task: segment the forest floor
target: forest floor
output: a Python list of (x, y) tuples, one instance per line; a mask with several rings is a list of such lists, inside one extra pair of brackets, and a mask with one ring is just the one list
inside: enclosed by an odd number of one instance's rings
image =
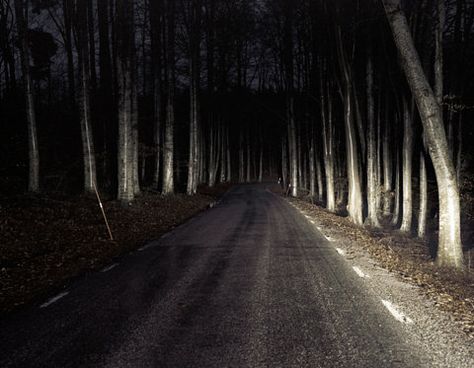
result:
[(88, 272), (97, 270), (109, 264), (116, 258), (138, 248), (148, 241), (155, 239), (199, 212), (207, 208), (229, 189), (229, 185), (221, 185), (214, 188), (201, 188), (196, 196), (177, 195), (165, 197), (152, 193), (143, 193), (132, 206), (125, 208), (116, 201), (105, 201), (104, 206), (115, 241), (110, 240), (96, 197), (86, 196), (66, 197), (58, 195), (19, 196), (14, 198), (0, 198), (0, 314), (7, 313), (42, 299), (52, 291), (62, 288), (73, 278)]
[[(348, 257), (354, 258), (367, 256), (374, 260), (377, 267), (381, 267), (395, 274), (401, 279), (415, 286), (425, 295), (441, 310), (449, 313), (456, 324), (469, 336), (474, 338), (474, 268), (469, 268), (464, 272), (459, 272), (436, 266), (430, 251), (428, 243), (415, 238), (390, 229), (380, 230), (356, 226), (346, 218), (329, 212), (322, 207), (315, 205), (304, 199), (286, 198), (298, 208), (316, 220), (322, 231), (336, 241), (340, 241)], [(469, 259), (472, 251), (465, 250), (466, 264), (471, 265)]]

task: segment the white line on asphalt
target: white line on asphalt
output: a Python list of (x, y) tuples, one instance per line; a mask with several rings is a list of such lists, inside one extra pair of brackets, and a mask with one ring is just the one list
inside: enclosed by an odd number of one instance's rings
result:
[(340, 249), (341, 248), (336, 248), (336, 250), (341, 256), (345, 256), (345, 254), (344, 250)]
[(315, 224), (315, 221), (314, 220), (310, 220), (311, 223), (314, 224)]
[(101, 270), (100, 272), (104, 273), (109, 271), (118, 266), (119, 264), (117, 263), (115, 263)]
[(353, 270), (357, 273), (359, 277), (364, 278), (371, 278), (363, 272), (359, 267), (355, 266), (353, 266)]
[(385, 306), (394, 317), (397, 320), (402, 323), (408, 324), (412, 324), (413, 320), (411, 319), (402, 312), (397, 310), (397, 309), (391, 302), (386, 300), (382, 300), (383, 305)]
[(334, 240), (332, 238), (328, 236), (323, 234), (326, 239), (331, 242)]
[(45, 308), (49, 306), (65, 296), (69, 294), (69, 292), (63, 292), (50, 299), (46, 302), (41, 305), (40, 308)]

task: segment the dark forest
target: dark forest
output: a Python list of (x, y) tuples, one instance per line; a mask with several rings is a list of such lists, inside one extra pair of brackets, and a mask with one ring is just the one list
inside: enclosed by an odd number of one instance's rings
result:
[[(49, 270), (48, 251), (33, 244), (15, 250), (12, 245), (26, 233), (38, 238), (54, 230), (54, 221), (37, 225), (48, 207), (52, 221), (60, 215), (59, 206), (77, 207), (77, 218), (91, 216), (79, 207), (98, 210), (88, 230), (102, 232), (94, 241), (110, 253), (92, 266), (70, 258), (71, 270), (55, 278), (64, 281), (132, 247), (115, 247), (114, 232), (121, 233), (155, 215), (173, 227), (209, 204), (206, 195), (218, 198), (232, 186), (264, 184), (269, 191), (290, 201), (300, 199), (380, 237), (400, 237), (406, 245), (415, 242), (435, 274), (439, 269), (459, 276), (471, 272), (471, 249), (474, 245), (474, 153), (473, 147), (474, 71), (474, 2), (466, 0), (110, 0), (0, 0), (0, 210), (1, 240), (0, 268), (15, 275), (23, 274), (19, 259), (41, 255), (44, 268)], [(134, 243), (157, 236), (151, 231), (139, 239), (130, 232), (123, 236), (123, 242)], [(61, 264), (69, 251), (64, 243), (55, 252), (63, 252)], [(155, 212), (142, 212), (153, 203)]]

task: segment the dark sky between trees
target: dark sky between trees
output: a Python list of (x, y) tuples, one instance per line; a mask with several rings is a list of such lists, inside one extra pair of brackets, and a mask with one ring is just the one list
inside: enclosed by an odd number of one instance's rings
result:
[[(457, 191), (472, 173), (472, 73), (474, 5), (466, 0), (369, 1), (271, 0), (0, 0), (0, 155), (0, 185), (5, 195), (28, 191), (91, 192), (96, 187), (127, 204), (147, 187), (165, 194), (179, 192), (196, 193), (198, 185), (230, 181), (243, 182), (282, 179), (282, 185), (293, 195), (309, 195), (331, 210), (346, 213), (355, 223), (376, 226), (386, 223), (424, 238), (426, 221), (448, 208), (452, 200), (443, 201), (442, 173), (451, 178)], [(417, 93), (415, 79), (424, 79), (432, 91), (438, 123), (442, 124), (444, 139), (430, 130), (430, 111), (422, 112), (427, 93)], [(401, 17), (406, 20), (415, 49), (393, 42)], [(413, 49), (422, 68), (408, 65)], [(440, 153), (437, 142), (446, 142), (446, 153)], [(447, 243), (461, 245), (459, 240), (447, 239)], [(443, 168), (432, 165), (434, 156)]]

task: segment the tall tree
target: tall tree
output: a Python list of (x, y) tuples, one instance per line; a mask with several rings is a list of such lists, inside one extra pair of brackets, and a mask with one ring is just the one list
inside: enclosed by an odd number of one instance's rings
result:
[(175, 114), (174, 108), (175, 98), (175, 26), (175, 0), (166, 0), (167, 42), (166, 53), (167, 51), (167, 61), (166, 65), (167, 73), (167, 90), (166, 119), (164, 141), (163, 174), (162, 193), (165, 195), (169, 195), (174, 193), (174, 136)]
[(76, 14), (75, 18), (76, 24), (77, 42), (77, 46), (79, 66), (80, 85), (78, 99), (78, 103), (80, 119), (83, 155), (84, 177), (84, 190), (87, 192), (93, 192), (96, 184), (96, 164), (94, 142), (92, 128), (92, 123), (90, 101), (90, 87), (89, 48), (87, 38), (87, 5), (84, 1), (76, 0), (75, 2)]
[(30, 54), (28, 32), (28, 6), (29, 2), (24, 0), (15, 0), (14, 2), (20, 53), (21, 68), (23, 76), (23, 84), (26, 108), (28, 130), (29, 164), (29, 169), (28, 190), (31, 192), (39, 192), (40, 188), (39, 177), (39, 167), (40, 163), (38, 142), (37, 135), (36, 117), (32, 81), (30, 67)]
[(440, 209), (439, 224), (439, 235), (437, 261), (439, 265), (457, 268), (463, 268), (463, 258), (460, 231), (460, 206), (459, 189), (454, 165), (450, 156), (441, 112), (435, 95), (429, 84), (423, 69), (411, 35), (406, 16), (402, 8), (400, 0), (383, 0), (386, 15), (392, 31), (397, 48), (400, 54), (401, 63), (419, 110), (431, 159), (434, 167), (438, 186), (438, 193)]
[[(188, 195), (196, 194), (197, 190), (197, 183), (198, 179), (197, 174), (198, 152), (199, 107), (200, 73), (201, 30), (201, 15), (202, 5), (200, 0), (191, 0), (191, 25), (189, 31), (190, 75), (190, 121), (188, 175), (187, 190)], [(222, 155), (223, 161), (225, 156), (223, 151)]]
[(133, 0), (122, 0), (117, 2), (116, 7), (116, 15), (115, 24), (117, 35), (117, 62), (118, 106), (118, 123), (119, 129), (118, 152), (118, 199), (123, 203), (129, 203), (135, 198), (134, 177), (134, 150), (135, 146), (134, 141), (133, 122), (134, 98), (133, 94), (134, 72), (133, 53), (135, 52), (134, 47), (134, 15)]

